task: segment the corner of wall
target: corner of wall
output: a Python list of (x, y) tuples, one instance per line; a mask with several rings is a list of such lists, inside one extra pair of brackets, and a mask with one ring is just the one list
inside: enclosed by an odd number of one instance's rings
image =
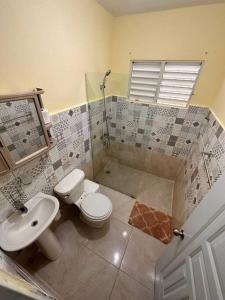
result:
[(225, 76), (224, 79), (219, 90), (215, 101), (210, 107), (211, 111), (212, 111), (216, 118), (219, 122), (221, 126), (225, 129)]

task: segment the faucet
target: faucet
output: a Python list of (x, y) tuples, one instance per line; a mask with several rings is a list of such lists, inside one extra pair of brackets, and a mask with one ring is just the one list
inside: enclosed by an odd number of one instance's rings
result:
[(19, 210), (20, 210), (21, 213), (24, 214), (22, 213), (27, 213), (28, 212), (28, 208), (24, 205), (22, 205)]
[(27, 213), (28, 212), (28, 208), (21, 202), (18, 200), (16, 201), (14, 201), (14, 206), (17, 211), (23, 214), (23, 213)]

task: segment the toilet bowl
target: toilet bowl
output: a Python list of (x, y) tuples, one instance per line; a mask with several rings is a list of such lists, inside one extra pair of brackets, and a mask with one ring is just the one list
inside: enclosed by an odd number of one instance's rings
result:
[(98, 184), (89, 180), (85, 179), (85, 175), (83, 171), (79, 169), (75, 169), (65, 177), (55, 186), (54, 190), (61, 200), (68, 204), (75, 204), (79, 208), (81, 220), (87, 224), (93, 227), (101, 227), (105, 225), (109, 221), (112, 211), (112, 204), (110, 199), (106, 196), (100, 193)]

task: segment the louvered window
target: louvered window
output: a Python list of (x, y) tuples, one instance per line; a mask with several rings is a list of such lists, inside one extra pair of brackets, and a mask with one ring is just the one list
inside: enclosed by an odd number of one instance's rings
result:
[(202, 62), (188, 61), (189, 62), (178, 61), (134, 61), (132, 62), (129, 86), (129, 99), (131, 100), (165, 104), (182, 106), (186, 106), (190, 100), (201, 68)]

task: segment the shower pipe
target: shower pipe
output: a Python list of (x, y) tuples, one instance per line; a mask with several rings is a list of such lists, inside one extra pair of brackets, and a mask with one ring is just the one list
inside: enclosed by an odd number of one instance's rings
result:
[(109, 70), (105, 73), (101, 86), (100, 84), (100, 89), (102, 92), (104, 107), (104, 108), (106, 115), (106, 134), (104, 131), (104, 126), (103, 129), (103, 140), (104, 146), (105, 144), (108, 149), (110, 146), (110, 142), (109, 133), (108, 120), (106, 108), (106, 102), (105, 93), (106, 83), (107, 77), (111, 74), (111, 70)]
[(213, 182), (214, 181), (212, 175), (210, 175), (210, 171), (208, 165), (207, 166), (207, 161), (206, 156), (210, 162), (213, 156), (214, 156), (212, 152), (213, 151), (205, 151), (205, 149), (207, 145), (204, 145), (203, 138), (202, 134), (200, 134), (200, 142), (202, 145), (202, 147), (203, 149), (201, 153), (202, 157), (205, 170), (207, 177), (207, 181), (210, 189), (212, 188)]

